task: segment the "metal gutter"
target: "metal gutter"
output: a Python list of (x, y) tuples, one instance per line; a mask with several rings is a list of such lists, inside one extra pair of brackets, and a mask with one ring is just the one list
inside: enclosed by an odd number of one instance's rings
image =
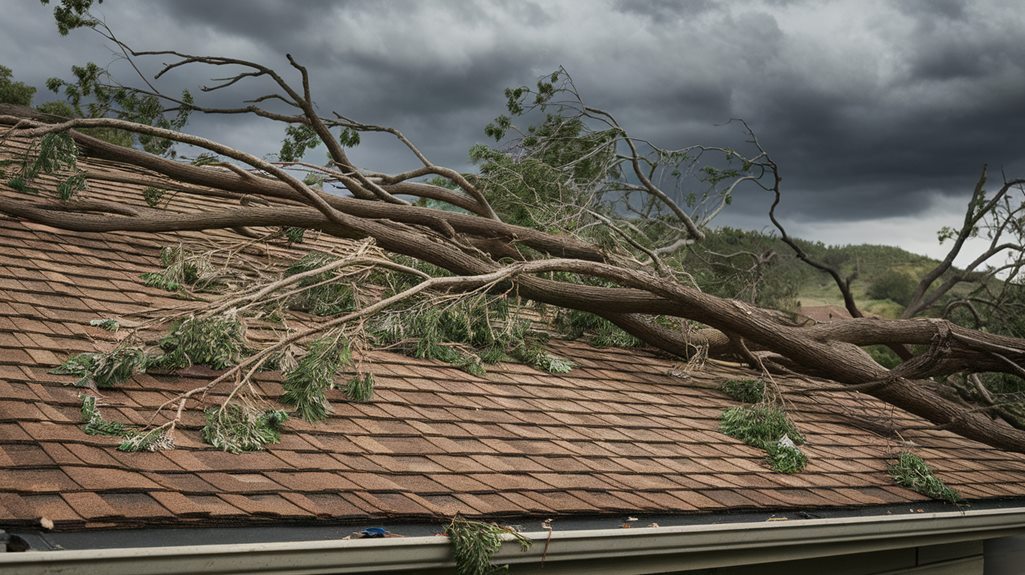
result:
[[(816, 519), (649, 528), (554, 531), (546, 548), (547, 532), (524, 534), (535, 543), (524, 553), (515, 542), (507, 541), (495, 557), (496, 564), (516, 564), (515, 573), (638, 573), (709, 568), (858, 553), (995, 538), (1025, 531), (1025, 508), (1014, 508), (867, 517)], [(223, 575), (248, 573), (275, 574), (367, 573), (391, 571), (450, 571), (453, 566), (447, 538), (439, 536), (399, 538), (63, 551), (36, 551), (0, 554), (0, 572), (11, 575), (98, 573), (144, 575), (203, 573)]]

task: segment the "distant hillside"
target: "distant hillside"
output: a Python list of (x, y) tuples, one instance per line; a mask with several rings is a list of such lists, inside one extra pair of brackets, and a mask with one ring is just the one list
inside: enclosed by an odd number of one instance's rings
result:
[[(684, 269), (693, 275), (705, 290), (721, 295), (743, 299), (771, 307), (792, 310), (799, 306), (843, 305), (841, 294), (830, 277), (797, 260), (790, 247), (774, 236), (758, 232), (723, 227), (712, 231), (703, 245), (713, 255), (705, 255), (701, 249), (679, 254)], [(939, 262), (933, 259), (890, 246), (874, 245), (828, 246), (824, 243), (796, 240), (812, 258), (838, 268), (844, 277), (854, 276), (852, 290), (863, 310), (883, 316), (895, 316), (902, 308), (901, 301), (924, 274)], [(759, 276), (763, 285), (753, 293), (749, 286)]]

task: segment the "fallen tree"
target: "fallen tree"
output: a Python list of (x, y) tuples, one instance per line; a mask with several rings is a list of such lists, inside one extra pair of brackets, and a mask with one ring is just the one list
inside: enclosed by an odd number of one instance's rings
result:
[[(611, 114), (584, 104), (565, 70), (506, 92), (508, 112), (485, 129), (501, 145), (470, 150), (480, 171), (466, 174), (434, 163), (398, 130), (316, 111), (308, 70), (288, 55), (298, 83), (261, 64), (230, 58), (131, 50), (105, 31), (129, 58), (153, 56), (172, 59), (157, 76), (187, 64), (230, 68), (235, 72), (207, 92), (256, 78), (269, 79), (277, 89), (238, 108), (207, 108), (187, 96), (173, 98), (148, 87), (108, 92), (95, 70), (78, 94), (98, 94), (104, 105), (88, 115), (79, 107), (56, 115), (18, 106), (0, 106), (1, 139), (26, 143), (31, 149), (7, 171), (4, 186), (24, 193), (45, 173), (57, 178), (55, 193), (0, 195), (0, 213), (67, 230), (154, 232), (223, 229), (236, 231), (239, 243), (299, 244), (308, 230), (352, 241), (357, 248), (273, 277), (254, 277), (235, 294), (211, 290), (205, 307), (176, 318), (156, 360), (127, 346), (69, 367), (97, 384), (128, 375), (148, 362), (166, 370), (201, 361), (185, 349), (186, 330), (203, 322), (224, 326), (267, 314), (265, 306), (304, 298), (320, 312), (304, 315), (305, 326), (262, 348), (233, 354), (218, 366), (227, 370), (209, 385), (180, 397), (175, 418), (135, 439), (145, 448), (166, 446), (185, 406), (213, 386), (231, 381), (235, 388), (216, 412), (222, 427), (227, 416), (258, 419), (245, 400), (254, 372), (272, 365), (283, 370), (291, 403), (312, 420), (324, 409), (324, 372), (333, 377), (350, 351), (382, 340), (473, 369), (509, 354), (555, 372), (567, 366), (538, 348), (545, 338), (500, 312), (499, 321), (481, 329), (470, 316), (531, 302), (562, 309), (584, 329), (617, 327), (644, 343), (683, 358), (708, 355), (736, 358), (761, 371), (816, 375), (871, 395), (965, 437), (1005, 449), (1025, 452), (1025, 432), (997, 417), (999, 403), (971, 404), (955, 393), (948, 380), (982, 373), (1025, 374), (1025, 340), (966, 327), (944, 318), (912, 318), (944, 300), (953, 279), (930, 291), (987, 214), (1001, 233), (1019, 233), (1017, 198), (1024, 180), (1008, 180), (987, 200), (981, 178), (949, 259), (919, 285), (904, 320), (861, 318), (848, 289), (843, 291), (854, 319), (815, 325), (797, 325), (787, 314), (704, 293), (673, 254), (700, 244), (711, 221), (731, 200), (740, 185), (758, 186), (776, 195), (771, 218), (787, 238), (775, 215), (783, 182), (779, 168), (751, 132), (751, 153), (702, 145), (666, 150), (629, 134)], [(278, 162), (181, 131), (187, 113), (251, 114), (288, 125)], [(365, 132), (388, 132), (418, 165), (400, 173), (378, 173), (355, 166), (346, 151)], [(107, 179), (148, 185), (161, 192), (132, 205), (90, 194), (88, 183)], [(155, 285), (195, 283), (203, 272), (182, 247), (167, 254), (166, 269)], [(404, 325), (393, 308), (412, 305), (418, 318), (439, 307), (448, 311), (469, 301), (475, 306), (450, 330), (451, 316)], [(194, 213), (170, 212), (162, 190), (216, 200), (216, 208)], [(137, 167), (138, 177), (77, 168), (79, 157)], [(861, 348), (882, 344), (900, 351), (903, 362), (888, 370)], [(213, 154), (189, 163), (166, 155), (176, 142)], [(305, 162), (303, 152), (322, 145), (330, 160), (323, 165)], [(1016, 244), (995, 240), (989, 252), (967, 274)], [(310, 302), (311, 293), (335, 286), (334, 300)], [(225, 446), (214, 425), (207, 441)], [(366, 322), (374, 315), (391, 319), (372, 327)], [(686, 182), (701, 184), (698, 194), (684, 189)], [(375, 280), (379, 288), (351, 287)], [(534, 123), (520, 131), (516, 118)]]

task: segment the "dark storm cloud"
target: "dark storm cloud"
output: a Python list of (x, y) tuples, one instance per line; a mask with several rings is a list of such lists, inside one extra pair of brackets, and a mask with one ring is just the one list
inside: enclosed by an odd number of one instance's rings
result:
[[(363, 121), (398, 126), (437, 161), (466, 168), (466, 149), (483, 138), (480, 128), (503, 109), (503, 87), (529, 83), (562, 65), (571, 72), (588, 103), (613, 111), (633, 133), (669, 147), (700, 143), (738, 146), (744, 140), (736, 125), (720, 125), (737, 116), (747, 120), (783, 167), (785, 178), (784, 214), (792, 218), (853, 220), (915, 214), (950, 196), (966, 196), (982, 163), (1025, 171), (1025, 155), (1020, 136), (1025, 128), (1025, 20), (1015, 2), (901, 1), (794, 2), (760, 1), (722, 3), (626, 0), (542, 2), (433, 2), (352, 0), (344, 2), (221, 1), (131, 2), (109, 0), (101, 6), (107, 20), (132, 45), (228, 55), (272, 64), (294, 78), (282, 56), (290, 52), (310, 68), (321, 113), (340, 112)], [(63, 75), (73, 56), (112, 59), (94, 40), (57, 38), (46, 9), (27, 1), (8, 7), (14, 16), (0, 23), (0, 62), (12, 62), (17, 76), (37, 84), (48, 75)], [(274, 152), (282, 129), (242, 118), (195, 119), (194, 130), (261, 153)], [(390, 140), (368, 136), (354, 155), (373, 169), (409, 168), (409, 156)], [(225, 71), (197, 68), (175, 71), (165, 86), (202, 85)], [(748, 221), (765, 208), (765, 196), (752, 191), (723, 218)], [(205, 102), (220, 106), (236, 104), (245, 91), (204, 94)]]
[(694, 0), (690, 2), (683, 2), (676, 0), (616, 0), (613, 5), (614, 9), (626, 13), (631, 13), (643, 15), (654, 21), (676, 20), (682, 18), (691, 17), (714, 8), (714, 2), (710, 0)]
[[(466, 168), (468, 146), (482, 138), (482, 127), (501, 111), (503, 88), (533, 80), (532, 57), (527, 46), (513, 42), (478, 41), (471, 54), (461, 53), (460, 43), (475, 30), (495, 25), (494, 16), (486, 5), (467, 4), (454, 9), (435, 10), (421, 2), (324, 2), (295, 11), (295, 5), (268, 1), (247, 2), (242, 10), (237, 2), (214, 3), (186, 1), (158, 5), (167, 18), (187, 29), (215, 37), (219, 42), (234, 49), (233, 56), (275, 65), (290, 82), (298, 75), (283, 62), (283, 54), (290, 53), (310, 69), (316, 102), (322, 114), (338, 111), (356, 120), (399, 127), (437, 161)], [(398, 169), (409, 167), (410, 155), (390, 141), (370, 135), (355, 155), (373, 169)], [(534, 3), (516, 2), (502, 8), (505, 29), (545, 25), (550, 17)], [(203, 94), (200, 102), (212, 106), (232, 106), (246, 95), (242, 86), (238, 90)], [(203, 84), (220, 71), (197, 67), (178, 72), (177, 82)], [(409, 47), (419, 39), (436, 37), (421, 50)], [(220, 128), (239, 125), (235, 119), (217, 122)], [(266, 130), (271, 139), (277, 138), (281, 128)]]
[(344, 2), (332, 0), (304, 0), (301, 7), (295, 3), (270, 0), (248, 0), (244, 2), (211, 2), (207, 0), (177, 0), (172, 3), (163, 3), (162, 8), (168, 16), (185, 26), (203, 26), (224, 33), (256, 38), (276, 48), (292, 49), (289, 43), (297, 39), (301, 41), (305, 37), (302, 31), (314, 28), (324, 15), (339, 10), (361, 10), (366, 3), (356, 1)]
[(892, 52), (877, 54), (876, 58), (897, 58), (897, 69), (890, 77), (854, 85), (848, 93), (822, 93), (807, 84), (808, 77), (783, 77), (768, 91), (772, 95), (752, 110), (751, 118), (776, 151), (781, 162), (794, 177), (789, 187), (796, 192), (786, 199), (793, 212), (821, 218), (834, 209), (850, 218), (911, 213), (927, 206), (930, 194), (968, 194), (983, 162), (996, 167), (1025, 168), (1021, 134), (1025, 124), (1025, 112), (1021, 104), (1025, 91), (1025, 61), (1021, 29), (1001, 20), (999, 12), (967, 11), (960, 3), (929, 4), (935, 11), (911, 11), (910, 35), (892, 46)]

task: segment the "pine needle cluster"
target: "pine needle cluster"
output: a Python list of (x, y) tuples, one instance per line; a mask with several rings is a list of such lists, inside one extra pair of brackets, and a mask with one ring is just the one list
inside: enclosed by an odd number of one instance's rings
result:
[(947, 486), (935, 474), (922, 458), (908, 451), (900, 452), (897, 460), (889, 469), (889, 473), (897, 484), (908, 488), (928, 497), (953, 503), (961, 502), (961, 496), (957, 491)]
[(351, 364), (351, 353), (349, 345), (341, 336), (320, 338), (310, 344), (306, 354), (299, 360), (295, 367), (284, 374), (282, 385), (285, 391), (281, 398), (281, 402), (293, 406), (300, 418), (312, 422), (320, 421), (326, 418), (330, 408), (325, 392), (332, 386), (338, 370)]
[(762, 404), (760, 405), (736, 407), (725, 410), (721, 416), (720, 429), (723, 433), (767, 452), (769, 464), (774, 470), (785, 473), (796, 473), (804, 469), (807, 463), (807, 458), (797, 446), (804, 443), (804, 438), (793, 423), (782, 410), (776, 407)]
[(507, 296), (482, 295), (457, 301), (444, 306), (432, 305), (428, 300), (414, 300), (402, 308), (374, 317), (370, 330), (374, 344), (400, 350), (415, 357), (443, 361), (475, 375), (483, 375), (486, 371), (485, 365), (513, 358), (550, 373), (566, 373), (574, 367), (570, 361), (550, 353), (544, 347), (549, 335), (533, 329), (530, 322), (516, 317)]
[(368, 372), (361, 372), (349, 380), (346, 386), (345, 393), (349, 400), (357, 402), (367, 402), (372, 398), (374, 390), (375, 379), (372, 373)]
[(161, 428), (157, 428), (146, 431), (139, 430), (131, 426), (127, 426), (121, 423), (107, 420), (100, 414), (96, 404), (97, 397), (84, 395), (81, 410), (84, 432), (90, 435), (100, 435), (122, 437), (122, 442), (117, 449), (124, 452), (154, 451), (173, 447), (173, 443)]
[(77, 165), (78, 150), (71, 135), (66, 131), (45, 134), (27, 150), (15, 174), (7, 181), (7, 185), (13, 189), (29, 193), (39, 193), (37, 189), (31, 185), (40, 174), (57, 175), (61, 178), (56, 187), (58, 196), (61, 201), (68, 201), (78, 192), (86, 188), (86, 180), (83, 173), (78, 170)]
[(90, 435), (101, 435), (122, 436), (127, 432), (128, 428), (124, 425), (120, 423), (106, 420), (100, 413), (96, 405), (96, 397), (85, 395), (82, 402), (81, 411), (82, 419), (84, 423), (83, 430)]
[(508, 565), (500, 566), (493, 565), (492, 558), (502, 545), (504, 535), (511, 535), (520, 545), (523, 550), (528, 549), (532, 542), (509, 527), (503, 527), (496, 524), (467, 520), (457, 515), (443, 531), (449, 538), (456, 567), (456, 575), (488, 575), (508, 571)]
[(741, 380), (727, 380), (719, 387), (723, 392), (732, 398), (740, 402), (753, 404), (761, 402), (764, 398), (765, 390), (765, 384), (763, 380), (749, 379)]
[(103, 329), (112, 332), (117, 332), (120, 328), (120, 324), (116, 319), (110, 318), (105, 318), (103, 319), (95, 319), (89, 321), (89, 325)]
[(249, 351), (246, 342), (244, 324), (232, 313), (206, 318), (190, 317), (177, 324), (158, 344), (164, 355), (149, 361), (151, 366), (172, 371), (186, 368), (192, 365), (205, 365), (214, 369), (223, 369), (237, 364)]
[(210, 281), (204, 279), (209, 277), (209, 263), (203, 258), (187, 250), (182, 244), (172, 246), (167, 246), (162, 249), (160, 257), (163, 268), (160, 272), (147, 272), (140, 275), (145, 285), (162, 289), (166, 291), (177, 292), (189, 286), (199, 289), (210, 287)]
[[(355, 308), (355, 294), (352, 285), (339, 276), (338, 271), (327, 271), (298, 281), (298, 287), (305, 289), (289, 298), (287, 305), (290, 309), (320, 316), (331, 316), (349, 312)], [(315, 270), (329, 264), (336, 259), (334, 256), (320, 252), (312, 251), (290, 265), (284, 272), (285, 277)]]
[(282, 227), (282, 232), (289, 244), (302, 244), (305, 240), (305, 228), (297, 227)]
[(92, 384), (99, 388), (111, 388), (125, 381), (135, 373), (144, 370), (147, 363), (146, 355), (141, 348), (129, 346), (123, 346), (106, 353), (83, 353), (72, 356), (49, 372), (60, 375), (73, 375), (81, 378), (74, 385), (82, 387)]
[(642, 342), (606, 319), (591, 313), (577, 310), (560, 310), (555, 317), (554, 326), (560, 333), (569, 339), (579, 339), (585, 337), (590, 344), (598, 348), (609, 347), (623, 348), (640, 346)]
[(280, 441), (281, 426), (289, 418), (286, 412), (278, 410), (260, 410), (251, 406), (234, 403), (221, 407), (212, 407), (206, 410), (205, 415), (206, 421), (201, 433), (204, 441), (216, 448), (233, 453), (262, 450), (265, 445)]
[(162, 189), (150, 186), (145, 188), (143, 191), (143, 197), (148, 206), (152, 208), (157, 208), (164, 197), (166, 193), (166, 191)]

